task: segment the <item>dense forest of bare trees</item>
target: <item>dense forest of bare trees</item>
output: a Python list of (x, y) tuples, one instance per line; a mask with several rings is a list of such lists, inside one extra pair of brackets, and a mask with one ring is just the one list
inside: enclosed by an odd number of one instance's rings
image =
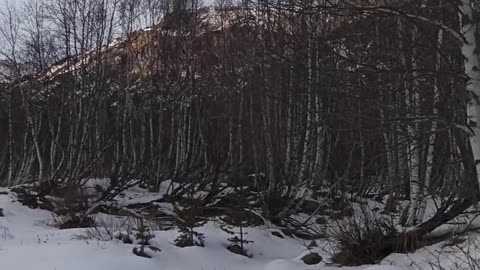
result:
[[(459, 214), (478, 200), (478, 172), (480, 161), (480, 130), (476, 120), (480, 117), (479, 18), (478, 2), (471, 0), (389, 0), (287, 1), (253, 0), (241, 2), (219, 1), (208, 7), (197, 0), (34, 0), (21, 7), (7, 6), (1, 16), (2, 68), (3, 79), (0, 94), (0, 180), (2, 185), (36, 184), (43, 194), (63, 185), (80, 185), (88, 178), (111, 178), (111, 187), (101, 199), (106, 200), (134, 181), (156, 189), (168, 178), (182, 184), (171, 193), (179, 197), (193, 186), (208, 192), (207, 199), (213, 199), (225, 185), (246, 185), (256, 192), (265, 217), (278, 223), (300, 209), (309, 197), (338, 195), (365, 196), (373, 194), (387, 197), (387, 211), (396, 211), (399, 200), (410, 200), (406, 224), (418, 226), (423, 233), (429, 231)], [(428, 221), (424, 217), (428, 198), (441, 198), (437, 214)]]

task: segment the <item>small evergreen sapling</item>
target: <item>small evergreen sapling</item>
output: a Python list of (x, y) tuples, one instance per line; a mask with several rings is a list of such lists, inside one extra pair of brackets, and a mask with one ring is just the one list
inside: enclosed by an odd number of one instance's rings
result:
[(204, 212), (204, 207), (202, 198), (196, 198), (193, 192), (191, 192), (184, 198), (180, 201), (178, 206), (175, 207), (175, 217), (176, 223), (181, 233), (179, 237), (175, 240), (175, 244), (180, 247), (195, 246), (204, 246), (204, 237), (203, 233), (198, 232), (193, 229), (199, 227), (205, 224), (205, 220), (202, 216)]
[(139, 218), (140, 219), (136, 220), (135, 237), (135, 238), (139, 245), (140, 243), (140, 247), (137, 247), (133, 248), (133, 253), (138, 256), (147, 258), (151, 258), (151, 256), (147, 254), (146, 255), (145, 248), (147, 245), (151, 250), (159, 252), (161, 250), (155, 247), (151, 246), (150, 245), (149, 241), (155, 237), (155, 236), (152, 232), (149, 226), (146, 225), (143, 219), (144, 218)]
[(149, 241), (155, 237), (155, 236), (152, 232), (149, 226), (146, 225), (143, 218), (139, 218), (136, 223), (135, 235), (135, 239), (137, 240), (140, 245), (144, 246), (149, 245)]
[[(246, 191), (240, 188), (235, 194), (231, 204), (230, 205), (227, 210), (226, 216), (222, 218), (223, 222), (227, 223), (221, 228), (226, 232), (233, 235), (232, 237), (227, 239), (232, 243), (227, 247), (231, 252), (249, 257), (244, 246), (249, 243), (253, 243), (254, 242), (244, 238), (247, 233), (243, 229), (248, 226), (248, 210), (249, 204)], [(235, 230), (236, 227), (239, 230)]]

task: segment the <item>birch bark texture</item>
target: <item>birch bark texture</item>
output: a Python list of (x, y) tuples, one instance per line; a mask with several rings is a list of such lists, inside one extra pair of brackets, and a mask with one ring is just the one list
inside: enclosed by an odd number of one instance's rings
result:
[(469, 96), (467, 103), (467, 123), (471, 133), (469, 138), (471, 145), (475, 161), (475, 166), (477, 173), (477, 179), (480, 186), (480, 177), (478, 177), (478, 172), (480, 172), (480, 92), (480, 76), (479, 41), (479, 18), (478, 11), (474, 8), (477, 1), (467, 0), (461, 0), (458, 7), (460, 12), (460, 19), (462, 24), (461, 33), (463, 37), (462, 41), (462, 51), (465, 61), (465, 74), (467, 78), (466, 87), (467, 93)]

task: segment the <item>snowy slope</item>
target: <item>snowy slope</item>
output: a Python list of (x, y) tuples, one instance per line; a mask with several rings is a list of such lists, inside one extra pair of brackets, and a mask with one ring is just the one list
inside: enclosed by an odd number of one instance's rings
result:
[[(53, 227), (54, 215), (46, 210), (31, 209), (16, 202), (15, 195), (0, 195), (0, 206), (3, 210), (4, 217), (0, 217), (0, 269), (19, 270), (29, 269), (42, 270), (84, 270), (88, 269), (117, 270), (129, 270), (133, 269), (152, 270), (241, 270), (249, 269), (256, 270), (307, 270), (311, 269), (398, 270), (411, 268), (412, 261), (416, 261), (419, 265), (428, 266), (433, 257), (428, 255), (434, 253), (425, 249), (411, 255), (395, 254), (388, 257), (378, 266), (345, 267), (339, 268), (321, 263), (314, 266), (306, 266), (300, 258), (308, 252), (305, 247), (307, 243), (303, 240), (286, 237), (282, 239), (271, 234), (275, 229), (264, 227), (248, 228), (246, 238), (255, 242), (246, 247), (253, 257), (249, 258), (231, 253), (226, 249), (228, 234), (219, 229), (219, 224), (211, 222), (198, 230), (205, 234), (205, 248), (197, 247), (179, 248), (172, 244), (178, 234), (176, 230), (162, 231), (154, 231), (156, 237), (149, 243), (161, 249), (161, 252), (151, 253), (152, 259), (138, 257), (132, 253), (133, 244), (125, 244), (118, 240), (103, 241), (91, 236), (93, 229), (76, 229), (60, 230)], [(112, 228), (123, 222), (121, 217), (102, 215), (97, 218)], [(324, 242), (313, 250), (328, 259), (328, 243)], [(138, 192), (138, 196), (146, 196)]]
[(205, 233), (206, 247), (178, 248), (172, 244), (177, 235), (175, 230), (155, 232), (156, 238), (150, 242), (162, 250), (152, 259), (147, 259), (135, 256), (132, 252), (133, 245), (124, 244), (117, 240), (107, 241), (101, 241), (94, 239), (86, 239), (80, 240), (86, 233), (88, 229), (76, 229), (60, 230), (51, 226), (53, 222), (53, 215), (48, 211), (28, 208), (15, 201), (14, 195), (0, 195), (0, 206), (5, 216), (0, 218), (0, 261), (1, 269), (15, 269), (58, 270), (113, 269), (120, 270), (143, 269), (147, 270), (170, 269), (206, 269), (255, 269), (276, 268), (280, 265), (295, 266), (295, 269), (316, 269), (306, 267), (299, 257), (305, 250), (302, 242), (288, 238), (282, 239), (271, 235), (268, 230), (260, 229), (250, 229), (248, 237), (256, 242), (251, 245), (250, 252), (254, 255), (253, 259), (233, 254), (225, 249), (226, 239), (230, 236), (217, 228), (217, 224), (211, 223), (200, 230)]

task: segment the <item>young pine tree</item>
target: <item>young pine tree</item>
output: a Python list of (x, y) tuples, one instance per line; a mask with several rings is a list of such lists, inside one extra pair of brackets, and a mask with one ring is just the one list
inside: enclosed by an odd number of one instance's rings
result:
[(222, 219), (225, 224), (222, 229), (228, 233), (233, 235), (232, 237), (227, 239), (232, 243), (227, 247), (231, 252), (249, 257), (245, 249), (245, 245), (254, 242), (244, 238), (247, 233), (243, 229), (248, 226), (248, 213), (249, 203), (247, 193), (244, 189), (240, 188), (235, 194), (230, 205), (227, 210), (226, 216)]
[(136, 220), (135, 237), (139, 244), (143, 246), (149, 245), (149, 241), (155, 237), (150, 228), (145, 222), (143, 218), (140, 218)]
[(181, 233), (179, 237), (175, 240), (175, 244), (180, 247), (195, 246), (204, 246), (204, 237), (203, 233), (198, 232), (193, 229), (199, 227), (205, 224), (205, 220), (202, 216), (204, 212), (204, 207), (202, 198), (197, 198), (192, 191), (175, 206), (175, 217), (176, 223)]
[(136, 220), (135, 236), (134, 234), (136, 240), (140, 246), (138, 247), (134, 247), (133, 249), (133, 253), (138, 256), (147, 258), (151, 258), (151, 256), (145, 252), (145, 247), (147, 247), (148, 246), (151, 250), (157, 252), (161, 250), (157, 248), (150, 245), (150, 240), (154, 238), (155, 236), (148, 225), (145, 222), (143, 218), (140, 218)]

